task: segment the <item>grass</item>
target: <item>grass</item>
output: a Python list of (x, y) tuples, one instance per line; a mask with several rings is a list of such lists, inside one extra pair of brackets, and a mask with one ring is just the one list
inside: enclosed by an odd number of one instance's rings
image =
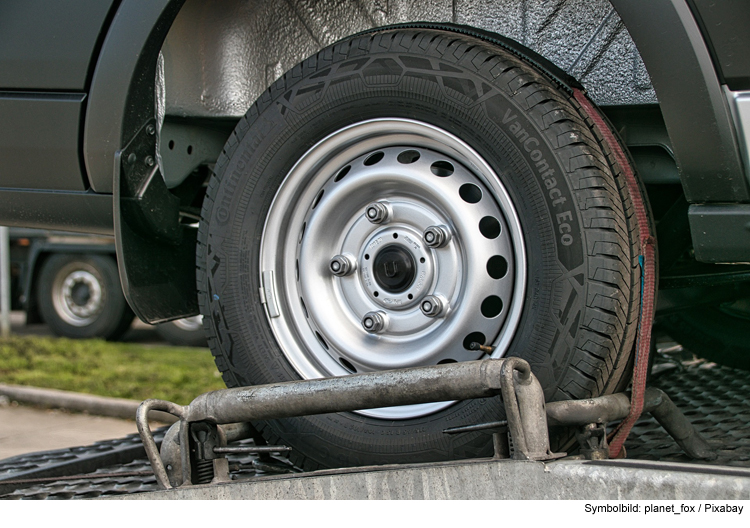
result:
[(146, 347), (135, 344), (109, 342), (97, 339), (85, 340), (75, 340), (45, 337), (14, 336), (6, 339), (0, 339), (0, 383), (31, 386), (74, 391), (97, 395), (142, 400), (154, 397), (185, 405), (204, 392), (225, 387), (208, 349), (168, 347)]

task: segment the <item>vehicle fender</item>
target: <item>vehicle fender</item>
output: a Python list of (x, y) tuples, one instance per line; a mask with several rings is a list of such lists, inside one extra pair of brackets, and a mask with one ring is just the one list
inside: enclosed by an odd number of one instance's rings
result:
[(686, 198), (690, 202), (750, 202), (750, 187), (744, 174), (739, 147), (730, 111), (708, 48), (695, 17), (686, 0), (651, 0), (644, 2), (629, 0), (610, 0), (624, 23), (641, 55), (657, 95), (679, 169)]
[(156, 61), (162, 43), (174, 19), (185, 0), (123, 0), (114, 17), (98, 58), (92, 79), (87, 104), (83, 135), (83, 156), (92, 189), (98, 193), (113, 193), (113, 168), (115, 152), (122, 148), (138, 130), (142, 121), (153, 115), (153, 105), (148, 105), (144, 98), (132, 105), (128, 104), (144, 84), (151, 84), (149, 90), (153, 91), (153, 78), (149, 83), (144, 76), (150, 61)]

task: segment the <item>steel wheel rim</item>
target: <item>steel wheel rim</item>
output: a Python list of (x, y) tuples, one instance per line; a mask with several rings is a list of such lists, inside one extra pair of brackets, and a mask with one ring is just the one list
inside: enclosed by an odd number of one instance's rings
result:
[(185, 318), (172, 321), (171, 322), (173, 325), (182, 330), (189, 331), (198, 331), (203, 329), (203, 319), (202, 315)]
[[(83, 263), (75, 263), (64, 267), (56, 274), (52, 289), (52, 300), (55, 311), (64, 322), (73, 326), (82, 327), (92, 324), (97, 318), (104, 308), (104, 289), (102, 285), (102, 280), (95, 268)], [(83, 302), (78, 298), (77, 290), (84, 287), (87, 291)]]
[[(403, 119), (377, 119), (354, 124), (329, 135), (305, 153), (285, 177), (269, 209), (261, 241), (260, 268), (268, 320), (280, 348), (299, 375), (307, 379), (369, 371), (504, 356), (518, 327), (526, 284), (526, 258), (520, 221), (507, 191), (489, 165), (466, 143), (444, 130), (422, 122)], [(371, 264), (384, 248), (399, 255), (409, 253), (416, 269), (404, 288), (383, 289), (381, 267), (377, 277)], [(364, 415), (385, 419), (414, 418), (439, 411), (454, 402), (439, 403), (360, 411)], [(428, 226), (445, 227), (450, 241), (440, 248), (427, 248), (422, 236)], [(328, 265), (336, 254), (346, 256), (355, 270), (346, 276), (333, 275)], [(380, 224), (368, 220), (365, 211), (369, 203), (383, 201), (388, 220)], [(367, 313), (382, 313), (386, 328), (376, 333), (365, 330), (363, 320)], [(444, 305), (437, 316), (428, 316), (419, 307), (428, 295), (434, 295)], [(493, 351), (469, 350), (470, 342), (480, 342), (479, 335)], [(488, 216), (491, 229), (479, 225)], [(385, 269), (394, 264), (386, 258)]]

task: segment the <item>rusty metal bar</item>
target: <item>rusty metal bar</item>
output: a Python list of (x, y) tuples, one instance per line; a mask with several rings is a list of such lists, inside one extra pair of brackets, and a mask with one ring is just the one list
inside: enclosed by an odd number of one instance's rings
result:
[(392, 406), (491, 397), (502, 393), (504, 401), (510, 409), (508, 418), (509, 428), (514, 439), (514, 458), (539, 460), (551, 458), (542, 389), (526, 362), (518, 358), (506, 358), (368, 373), (333, 378), (299, 381), (213, 391), (199, 396), (187, 407), (157, 400), (147, 400), (140, 405), (137, 415), (138, 427), (159, 484), (164, 488), (172, 488), (170, 481), (148, 427), (147, 412), (153, 409), (169, 412), (180, 418), (180, 437), (183, 483), (192, 483), (190, 464), (187, 454), (188, 436), (187, 431), (191, 423), (226, 424)]
[[(628, 415), (630, 408), (630, 398), (628, 394), (619, 393), (591, 399), (553, 402), (547, 404), (546, 409), (549, 425), (581, 426), (594, 423), (602, 424), (623, 419)], [(649, 388), (645, 390), (643, 412), (650, 412), (688, 455), (696, 459), (714, 459), (717, 454), (664, 392), (656, 388)]]
[(185, 419), (190, 422), (204, 421), (217, 424), (281, 418), (357, 410), (400, 405), (490, 397), (501, 394), (501, 372), (504, 361), (491, 359), (434, 366), (384, 371), (331, 378), (308, 380), (220, 390), (203, 394), (194, 399), (187, 408)]

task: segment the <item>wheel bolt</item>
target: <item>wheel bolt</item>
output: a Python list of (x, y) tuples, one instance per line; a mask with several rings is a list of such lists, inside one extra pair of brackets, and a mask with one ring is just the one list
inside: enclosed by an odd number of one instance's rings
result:
[(356, 263), (349, 255), (336, 255), (331, 260), (329, 264), (329, 269), (331, 273), (337, 276), (346, 276), (353, 272), (356, 268)]
[(444, 309), (444, 304), (443, 300), (439, 297), (434, 295), (428, 295), (422, 300), (420, 304), (420, 308), (423, 314), (428, 317), (436, 317), (442, 313)]
[(387, 322), (387, 315), (383, 312), (369, 312), (363, 317), (362, 321), (362, 325), (365, 330), (370, 333), (377, 333), (381, 332), (385, 329)]
[(431, 226), (426, 229), (423, 234), (423, 238), (425, 245), (431, 248), (439, 248), (445, 246), (449, 241), (451, 237), (450, 232), (447, 227), (442, 225), (440, 226)]
[(373, 202), (366, 207), (365, 215), (370, 222), (377, 224), (379, 224), (387, 222), (390, 216), (390, 209), (386, 202)]

